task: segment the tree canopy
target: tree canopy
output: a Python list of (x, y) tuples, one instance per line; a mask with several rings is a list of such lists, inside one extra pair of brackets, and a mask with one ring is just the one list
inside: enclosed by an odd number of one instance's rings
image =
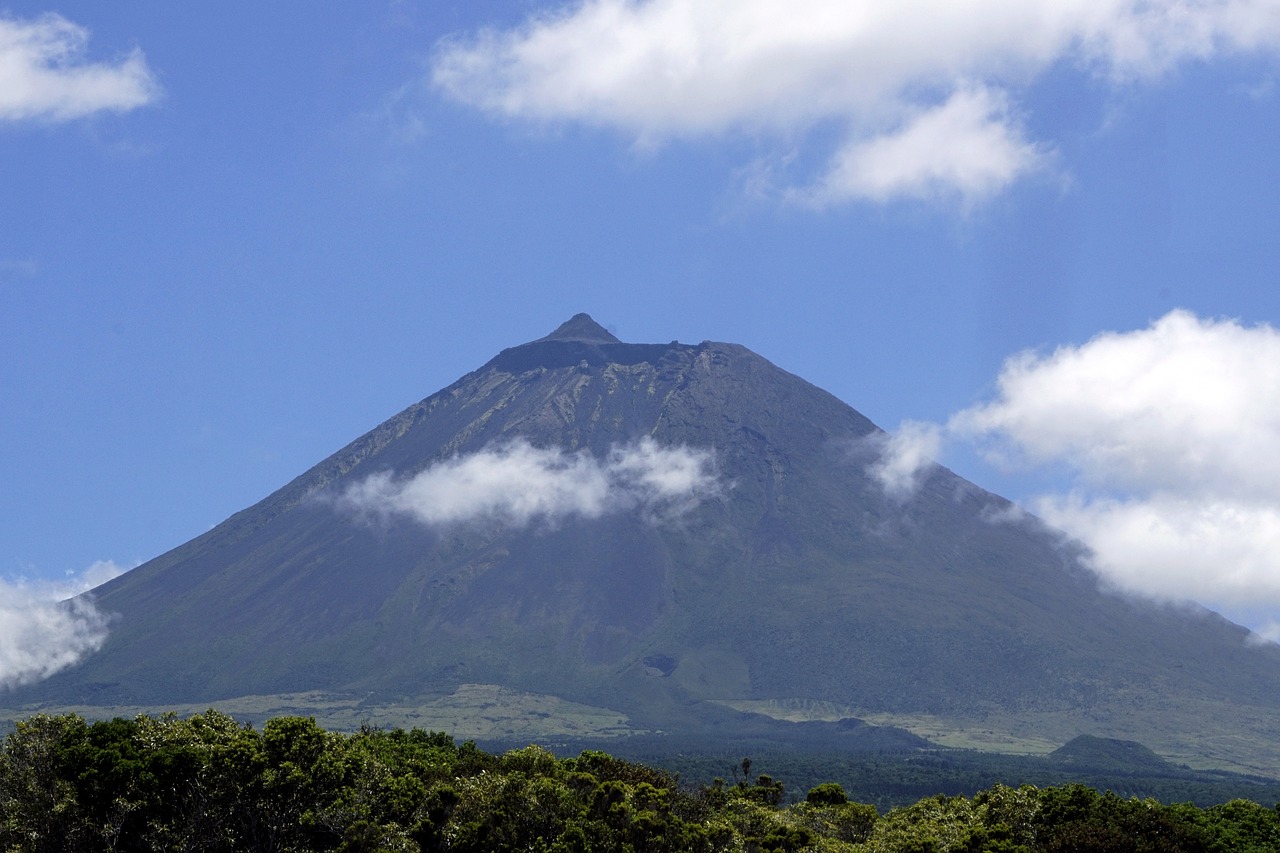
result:
[(1043, 853), (1140, 851), (1225, 853), (1280, 850), (1280, 812), (1244, 799), (1206, 808), (1122, 797), (1077, 784), (1043, 788), (995, 786), (974, 796), (935, 796), (880, 815), (874, 806), (852, 802), (834, 782), (814, 787), (802, 801), (785, 805), (784, 784), (764, 774), (753, 777), (745, 760), (735, 782), (688, 786), (666, 772), (594, 750), (563, 759), (536, 745), (494, 755), (439, 732), (363, 729), (350, 735), (325, 731), (309, 717), (276, 717), (257, 730), (215, 710), (188, 718), (144, 716), (89, 723), (77, 715), (33, 716), (19, 723), (0, 749), (0, 849), (9, 853), (102, 851), (456, 851), (461, 853), (626, 851), (630, 853), (844, 851), (852, 853)]

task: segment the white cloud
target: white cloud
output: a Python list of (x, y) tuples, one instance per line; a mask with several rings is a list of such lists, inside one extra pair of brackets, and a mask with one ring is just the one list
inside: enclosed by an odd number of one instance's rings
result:
[(519, 527), (538, 522), (553, 525), (570, 517), (595, 518), (614, 512), (637, 509), (654, 519), (671, 518), (720, 491), (712, 453), (683, 447), (662, 448), (649, 438), (613, 449), (603, 460), (584, 452), (566, 453), (557, 448), (538, 448), (520, 441), (445, 460), (409, 478), (395, 478), (389, 471), (372, 475), (347, 489), (338, 500), (340, 508), (377, 516), (407, 516), (427, 525), (438, 526), (488, 520)]
[(1255, 626), (1249, 639), (1253, 644), (1262, 645), (1268, 643), (1273, 643), (1280, 644), (1280, 622), (1273, 621), (1268, 621), (1261, 625)]
[(1025, 140), (1009, 95), (1052, 66), (1067, 62), (1114, 82), (1153, 79), (1185, 62), (1280, 48), (1280, 12), (1274, 0), (922, 0), (900, 3), (860, 0), (587, 0), (530, 18), (522, 27), (445, 41), (434, 60), (431, 82), (448, 95), (498, 115), (533, 121), (571, 121), (620, 129), (645, 144), (667, 138), (762, 130), (786, 137), (834, 121), (845, 133), (828, 172), (809, 193), (828, 203), (842, 199), (957, 194), (969, 201), (984, 198), (1042, 166), (1049, 146)]
[[(957, 413), (938, 431), (943, 440), (974, 442), (990, 461), (1009, 470), (1064, 468), (1074, 480), (1069, 492), (1036, 496), (1028, 504), (1042, 518), (1090, 546), (1098, 573), (1118, 588), (1158, 598), (1195, 600), (1216, 608), (1280, 607), (1280, 331), (1268, 325), (1246, 326), (1231, 320), (1208, 320), (1179, 309), (1138, 331), (1102, 334), (1082, 345), (1063, 347), (1049, 354), (1022, 353), (1004, 363), (995, 400)], [(895, 460), (898, 482), (911, 482), (913, 456), (908, 453)]]
[(8, 688), (41, 680), (75, 663), (101, 646), (108, 634), (110, 618), (98, 610), (89, 598), (74, 598), (125, 571), (111, 561), (99, 561), (77, 576), (58, 582), (52, 581), (0, 580), (0, 688)]
[(902, 129), (867, 140), (849, 142), (838, 154), (820, 185), (796, 195), (819, 204), (859, 197), (883, 203), (899, 196), (922, 198), (956, 195), (972, 203), (993, 195), (1024, 174), (1038, 169), (1045, 158), (1038, 147), (1026, 141), (1007, 118), (1005, 97), (986, 89), (970, 89), (955, 92), (947, 102), (911, 117)]
[(139, 49), (112, 63), (89, 63), (84, 59), (89, 35), (86, 29), (56, 14), (48, 14), (30, 21), (0, 17), (0, 121), (43, 120), (62, 121), (83, 117), (101, 111), (127, 111), (147, 104), (158, 96), (159, 88)]
[(1026, 352), (1007, 361), (998, 380), (998, 399), (954, 416), (948, 430), (986, 442), (987, 455), (1003, 464), (1069, 462), (1091, 487), (1141, 493), (1190, 493), (1221, 500), (1270, 501), (1280, 497), (1280, 332), (1268, 326), (1246, 327), (1234, 321), (1203, 320), (1186, 311), (1173, 311), (1142, 331), (1102, 334), (1082, 346), (1061, 348), (1047, 356)]
[(904, 501), (911, 497), (926, 477), (941, 449), (942, 431), (936, 424), (909, 421), (903, 423), (895, 433), (874, 434), (867, 439), (872, 443), (877, 458), (866, 469), (876, 479), (888, 495), (898, 501)]
[(1036, 514), (1089, 545), (1102, 575), (1116, 587), (1154, 597), (1192, 600), (1228, 608), (1248, 607), (1262, 601), (1280, 604), (1280, 503), (1263, 505), (1160, 492), (1124, 500), (1092, 495), (1043, 496), (1033, 503)]

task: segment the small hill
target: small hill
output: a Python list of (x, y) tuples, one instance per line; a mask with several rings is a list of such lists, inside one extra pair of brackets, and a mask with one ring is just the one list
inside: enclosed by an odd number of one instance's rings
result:
[(1099, 773), (1124, 773), (1154, 775), (1177, 775), (1181, 769), (1162, 758), (1143, 744), (1134, 741), (1085, 735), (1080, 735), (1049, 754), (1048, 758), (1051, 763), (1062, 768)]

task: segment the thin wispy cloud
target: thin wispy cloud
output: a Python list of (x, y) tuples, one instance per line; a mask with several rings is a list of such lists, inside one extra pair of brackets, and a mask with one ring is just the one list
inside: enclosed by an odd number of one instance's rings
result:
[(836, 126), (841, 134), (824, 173), (811, 183), (785, 189), (782, 196), (819, 205), (859, 199), (881, 202), (903, 197), (955, 196), (971, 204), (1052, 166), (1053, 142), (1029, 138), (1017, 97), (1040, 75), (1064, 62), (1114, 86), (1153, 82), (1184, 63), (1280, 51), (1280, 11), (1273, 0), (967, 0), (918, 0), (906, 3), (850, 0), (588, 0), (532, 16), (520, 27), (459, 36), (442, 43), (431, 68), (431, 82), (448, 96), (499, 116), (535, 122), (574, 122), (621, 130), (642, 144), (739, 132), (772, 134), (787, 142), (816, 128)]
[[(943, 442), (971, 442), (995, 465), (1013, 471), (1065, 467), (1075, 478), (1069, 491), (1032, 497), (1027, 506), (1042, 518), (1090, 546), (1098, 573), (1118, 588), (1158, 598), (1189, 599), (1222, 608), (1280, 607), (1280, 331), (1268, 325), (1247, 326), (1232, 320), (1203, 318), (1179, 309), (1138, 331), (1105, 333), (1081, 345), (1062, 347), (1049, 354), (1026, 352), (1005, 361), (993, 400), (954, 414), (945, 425), (932, 427)], [(905, 438), (886, 444), (886, 457), (879, 463), (904, 484), (921, 456), (913, 453), (910, 437), (923, 429), (912, 423)]]
[(111, 620), (109, 615), (100, 611), (89, 598), (77, 596), (121, 574), (125, 570), (111, 561), (99, 561), (78, 575), (59, 581), (0, 580), (0, 690), (42, 680), (75, 663), (100, 648), (109, 633)]
[(123, 112), (146, 105), (158, 97), (160, 88), (141, 51), (135, 48), (124, 56), (106, 63), (87, 60), (89, 31), (59, 15), (51, 14), (25, 20), (0, 15), (0, 121), (67, 121), (106, 111)]
[(39, 264), (33, 259), (12, 260), (6, 259), (0, 259), (0, 283), (10, 280), (33, 279), (39, 272)]
[(861, 440), (857, 455), (869, 449), (874, 461), (867, 464), (867, 471), (881, 486), (889, 497), (904, 502), (914, 494), (935, 464), (933, 460), (940, 454), (942, 440), (941, 429), (937, 425), (921, 422), (904, 422), (894, 433), (876, 433)]
[(555, 525), (574, 517), (590, 519), (617, 512), (639, 511), (652, 520), (672, 519), (721, 491), (712, 453), (685, 447), (661, 447), (649, 438), (616, 448), (601, 459), (585, 452), (567, 453), (557, 448), (537, 448), (522, 440), (439, 462), (410, 477), (397, 477), (390, 472), (376, 473), (347, 488), (336, 501), (340, 508), (357, 514), (383, 518), (400, 516), (434, 527), (488, 521), (516, 527), (538, 524)]

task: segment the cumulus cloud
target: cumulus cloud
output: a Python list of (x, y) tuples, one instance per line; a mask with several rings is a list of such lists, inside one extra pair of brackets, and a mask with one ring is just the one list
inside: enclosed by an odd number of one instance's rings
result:
[(1097, 486), (1146, 492), (1168, 490), (1225, 499), (1274, 499), (1280, 480), (1280, 332), (1267, 325), (1248, 327), (1231, 320), (1207, 320), (1177, 309), (1141, 331), (1101, 334), (1084, 345), (1063, 347), (1048, 355), (1026, 352), (1007, 360), (998, 379), (998, 399), (955, 415), (949, 425), (950, 431), (987, 441), (986, 453), (1001, 463), (1070, 461), (1086, 481)]
[(0, 16), (0, 121), (42, 120), (61, 121), (79, 118), (103, 111), (127, 111), (144, 105), (157, 98), (159, 87), (141, 52), (136, 49), (113, 63), (86, 62), (85, 56), (89, 35), (86, 29), (56, 14), (49, 14), (29, 21)]
[(1042, 148), (1026, 141), (1007, 118), (1007, 99), (1000, 93), (981, 88), (955, 92), (946, 103), (914, 115), (902, 129), (867, 140), (850, 141), (839, 151), (825, 177), (817, 186), (792, 194), (797, 197), (822, 205), (858, 196), (883, 203), (899, 196), (922, 198), (956, 195), (970, 203), (992, 196), (1023, 174), (1036, 170), (1044, 160)]
[(96, 608), (90, 598), (77, 596), (121, 574), (125, 570), (110, 561), (98, 561), (77, 576), (58, 581), (0, 580), (0, 688), (8, 688), (41, 680), (73, 664), (100, 648), (108, 635), (110, 618)]
[(1088, 544), (1103, 575), (1117, 587), (1156, 597), (1194, 600), (1232, 608), (1247, 607), (1261, 600), (1280, 604), (1280, 500), (1270, 505), (1159, 491), (1128, 499), (1074, 493), (1063, 496), (1042, 496), (1032, 503), (1037, 515)]
[[(1153, 597), (1196, 600), (1216, 607), (1280, 606), (1280, 331), (1268, 325), (1248, 326), (1234, 320), (1201, 318), (1178, 309), (1139, 331), (1103, 333), (1083, 345), (1062, 347), (1049, 354), (1025, 352), (1005, 361), (993, 400), (957, 413), (937, 433), (946, 442), (971, 442), (993, 463), (1008, 470), (1065, 469), (1072, 479), (1068, 491), (1032, 497), (1027, 503), (1036, 514), (1088, 545), (1100, 575), (1118, 587)], [(910, 482), (913, 459), (910, 440), (902, 439), (903, 452), (883, 464), (902, 482)]]
[(588, 0), (531, 17), (522, 26), (447, 40), (434, 57), (431, 82), (447, 95), (500, 116), (536, 121), (569, 121), (621, 129), (643, 143), (745, 130), (790, 136), (833, 123), (844, 132), (825, 177), (791, 195), (824, 202), (945, 194), (978, 200), (1045, 166), (1050, 146), (1028, 141), (1012, 102), (1014, 94), (1052, 66), (1069, 63), (1115, 83), (1154, 79), (1183, 63), (1280, 49), (1280, 12), (1273, 0), (920, 0), (909, 3), (851, 0)]
[(401, 479), (386, 471), (372, 475), (345, 490), (337, 503), (347, 510), (380, 517), (405, 516), (432, 527), (486, 520), (520, 528), (533, 523), (556, 524), (571, 517), (597, 518), (609, 513), (637, 509), (653, 520), (674, 518), (720, 490), (712, 453), (683, 447), (661, 447), (649, 438), (615, 448), (601, 460), (585, 452), (567, 453), (557, 448), (537, 448), (522, 440), (439, 462), (413, 476)]

